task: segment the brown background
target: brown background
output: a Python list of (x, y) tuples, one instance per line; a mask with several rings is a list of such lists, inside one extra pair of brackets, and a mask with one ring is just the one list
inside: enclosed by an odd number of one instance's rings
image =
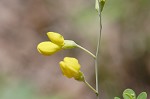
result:
[[(65, 50), (59, 52), (51, 56), (46, 57), (39, 54), (36, 49), (37, 44), (42, 41), (49, 40), (46, 36), (46, 32), (51, 31), (57, 32), (63, 35), (65, 39), (70, 39), (90, 50), (91, 52), (95, 53), (96, 49), (97, 36), (99, 32), (99, 20), (97, 16), (97, 13), (94, 8), (95, 1), (89, 0), (14, 0), (0, 0), (0, 88), (1, 86), (0, 95), (0, 99), (84, 99), (96, 99), (95, 94), (81, 82), (78, 82), (73, 79), (68, 79), (62, 75), (58, 64), (65, 56), (76, 57), (82, 66), (82, 70), (84, 73), (88, 82), (93, 86), (95, 86), (94, 66), (94, 61), (92, 57), (79, 49)], [(114, 96), (121, 96), (123, 90), (127, 88), (133, 88), (137, 94), (143, 91), (150, 93), (150, 42), (150, 11), (149, 0), (124, 0), (126, 1), (118, 0), (107, 0), (102, 17), (103, 26), (101, 48), (99, 71), (100, 89), (100, 95), (101, 99), (113, 99)]]

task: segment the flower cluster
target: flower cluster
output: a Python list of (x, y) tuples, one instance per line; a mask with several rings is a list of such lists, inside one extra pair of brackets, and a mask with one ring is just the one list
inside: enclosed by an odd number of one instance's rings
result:
[[(50, 40), (51, 41), (45, 41), (38, 44), (37, 49), (42, 55), (51, 55), (63, 49), (68, 49), (75, 48), (77, 45), (74, 41), (70, 40), (64, 40), (64, 37), (58, 33), (54, 32), (48, 32), (47, 35)], [(73, 78), (72, 77), (77, 80), (79, 81), (83, 81), (84, 79), (83, 73), (80, 70), (80, 64), (79, 64), (77, 59), (76, 58), (66, 57), (63, 59), (65, 60), (60, 62), (60, 67), (62, 71), (63, 75), (64, 75), (69, 78)]]
[[(45, 41), (38, 44), (37, 49), (42, 55), (48, 55), (46, 56), (54, 54), (59, 51), (65, 49), (70, 49), (78, 47), (79, 48), (83, 50), (89, 54), (93, 57), (95, 61), (96, 83), (96, 89), (93, 88), (85, 79), (84, 75), (81, 71), (80, 69), (81, 67), (77, 59), (72, 57), (65, 57), (62, 62), (61, 60), (59, 64), (63, 75), (69, 78), (74, 78), (75, 80), (84, 82), (87, 86), (93, 90), (97, 96), (97, 99), (99, 99), (98, 86), (98, 69), (97, 58), (99, 50), (100, 44), (100, 39), (101, 35), (100, 34), (98, 38), (99, 38), (98, 41), (96, 55), (93, 54), (89, 51), (83, 47), (75, 43), (74, 41), (70, 40), (65, 40), (63, 36), (61, 34), (54, 32), (48, 32), (47, 35), (49, 39), (49, 41)], [(101, 22), (101, 13), (103, 10), (103, 8), (105, 4), (106, 0), (96, 0), (95, 3), (95, 8), (98, 12), (98, 14), (100, 18), (100, 26), (101, 24), (102, 25)], [(100, 33), (101, 34), (102, 27), (103, 26), (101, 26), (100, 29)]]
[[(84, 48), (74, 42), (75, 41), (69, 40), (65, 40), (63, 36), (58, 33), (54, 32), (48, 32), (47, 35), (50, 41), (45, 41), (38, 44), (37, 48), (38, 52), (42, 54), (43, 55), (51, 55), (63, 49), (69, 49), (76, 48), (76, 47), (80, 48), (88, 53), (93, 57), (95, 58), (95, 55), (90, 52)], [(83, 82), (88, 86), (97, 94), (99, 93), (91, 86), (87, 83), (84, 77), (84, 75), (80, 70), (81, 66), (76, 58), (70, 57), (65, 57), (63, 61), (62, 62), (61, 60), (59, 64), (63, 75), (69, 78), (73, 78), (78, 81), (82, 81)]]

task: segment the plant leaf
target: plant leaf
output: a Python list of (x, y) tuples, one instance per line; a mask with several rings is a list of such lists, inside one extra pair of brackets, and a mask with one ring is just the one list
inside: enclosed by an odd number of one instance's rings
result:
[(137, 99), (147, 99), (147, 93), (146, 92), (142, 92), (138, 95)]
[(114, 97), (114, 99), (120, 99), (122, 98), (117, 97)]
[(126, 89), (123, 93), (123, 98), (126, 99), (136, 99), (136, 95), (134, 91), (131, 89)]

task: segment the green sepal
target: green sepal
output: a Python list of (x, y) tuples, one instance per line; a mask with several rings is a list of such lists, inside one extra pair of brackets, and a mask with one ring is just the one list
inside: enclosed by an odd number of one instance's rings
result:
[(83, 73), (82, 72), (78, 72), (80, 73), (75, 77), (74, 78), (75, 80), (80, 81), (85, 81), (85, 78)]
[(100, 7), (101, 11), (101, 13), (103, 9), (105, 4), (106, 0), (96, 0), (95, 3), (95, 8), (99, 13), (99, 5), (101, 8)]
[(64, 40), (64, 46), (61, 48), (66, 49), (70, 49), (78, 47), (77, 46), (77, 45), (74, 41), (70, 40)]

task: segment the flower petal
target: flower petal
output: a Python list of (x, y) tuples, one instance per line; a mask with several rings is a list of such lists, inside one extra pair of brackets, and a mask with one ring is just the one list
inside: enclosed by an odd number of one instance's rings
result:
[(54, 32), (48, 32), (47, 35), (50, 40), (54, 43), (60, 46), (63, 46), (64, 44), (64, 40), (63, 36), (58, 33)]
[(49, 41), (44, 41), (46, 42), (42, 42), (38, 44), (37, 49), (41, 54), (46, 55), (51, 55), (55, 53), (61, 49), (61, 47)]
[(74, 77), (70, 74), (70, 70), (69, 72), (68, 70), (65, 63), (62, 61), (58, 64), (60, 64), (60, 67), (62, 71), (63, 75), (69, 78), (70, 78)]
[(64, 61), (68, 66), (72, 67), (77, 71), (81, 70), (80, 69), (80, 64), (79, 64), (77, 59), (75, 58), (66, 57), (65, 56)]
[(80, 68), (80, 64), (79, 64), (77, 59), (75, 58), (69, 57), (65, 57), (64, 60), (59, 63), (60, 67), (62, 71), (63, 75), (69, 78), (75, 77), (73, 78), (80, 81), (83, 81), (84, 79), (83, 80), (84, 76), (83, 78), (83, 73), (81, 73)]

